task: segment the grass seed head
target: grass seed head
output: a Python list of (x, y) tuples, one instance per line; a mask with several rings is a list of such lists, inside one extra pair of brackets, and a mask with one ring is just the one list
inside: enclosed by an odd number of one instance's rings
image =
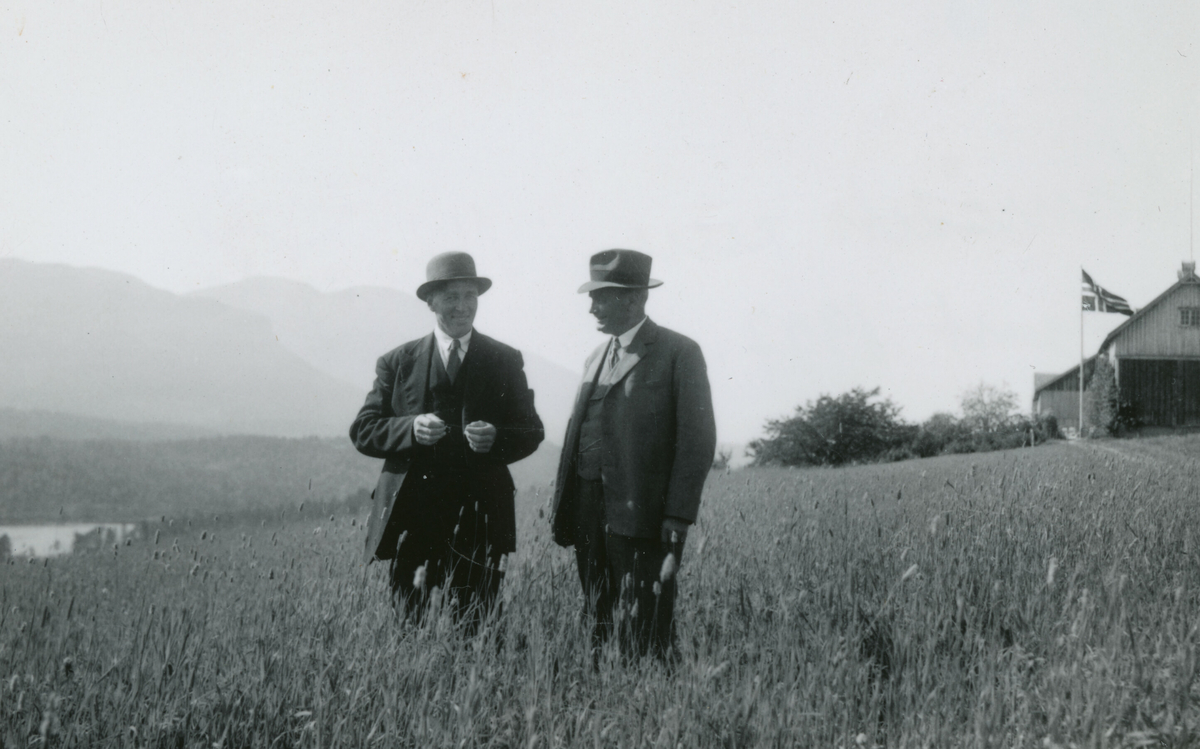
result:
[(659, 578), (661, 582), (665, 583), (673, 578), (676, 572), (678, 567), (674, 553), (668, 553), (664, 559), (660, 570), (660, 574)]

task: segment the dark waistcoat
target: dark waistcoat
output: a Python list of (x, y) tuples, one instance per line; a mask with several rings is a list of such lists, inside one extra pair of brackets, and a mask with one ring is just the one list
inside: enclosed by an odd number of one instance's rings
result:
[(603, 452), (603, 418), (604, 400), (608, 393), (610, 386), (606, 384), (597, 384), (593, 387), (580, 428), (579, 449), (577, 473), (580, 478), (591, 480), (601, 480)]
[(470, 374), (469, 357), (464, 357), (455, 380), (451, 383), (439, 352), (435, 350), (431, 356), (430, 371), (425, 398), (425, 411), (435, 414), (444, 421), (450, 432), (434, 446), (430, 469), (451, 476), (462, 476), (466, 458), (467, 446), (463, 429), (464, 424), (463, 405), (465, 385)]

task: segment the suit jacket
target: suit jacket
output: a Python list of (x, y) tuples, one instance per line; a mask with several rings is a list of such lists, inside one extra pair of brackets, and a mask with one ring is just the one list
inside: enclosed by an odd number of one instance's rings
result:
[[(393, 558), (400, 533), (428, 541), (430, 536), (445, 533), (437, 507), (445, 499), (424, 488), (422, 468), (432, 461), (434, 449), (417, 443), (413, 431), (413, 419), (424, 412), (432, 356), (437, 356), (433, 333), (384, 354), (377, 362), (375, 384), (350, 428), (350, 438), (360, 453), (385, 460), (374, 494), (364, 551), (366, 560)], [(465, 378), (461, 424), (448, 424), (452, 432), (442, 439), (463, 439), (462, 426), (479, 419), (497, 427), (496, 441), (488, 453), (478, 454), (466, 450), (464, 483), (488, 517), (489, 537), (495, 554), (515, 551), (514, 483), (506, 466), (533, 453), (544, 437), (543, 426), (535, 410), (533, 391), (528, 388), (520, 352), (475, 330), (459, 376)]]
[[(639, 538), (659, 538), (664, 516), (695, 522), (705, 479), (711, 469), (716, 443), (714, 416), (705, 362), (699, 346), (692, 340), (647, 320), (626, 350), (611, 379), (612, 384), (604, 400), (602, 422), (602, 476), (607, 524), (612, 533)], [(556, 543), (568, 547), (576, 542), (577, 461), (581, 427), (590, 397), (600, 375), (607, 344), (601, 345), (588, 357), (564, 443), (558, 471), (551, 523)]]

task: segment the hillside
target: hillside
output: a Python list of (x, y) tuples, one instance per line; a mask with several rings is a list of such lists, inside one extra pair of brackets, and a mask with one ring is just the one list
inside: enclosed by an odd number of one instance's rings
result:
[(129, 521), (160, 515), (196, 515), (295, 505), (304, 500), (340, 500), (373, 486), (379, 462), (357, 454), (346, 440), (309, 438), (295, 439), (247, 436), (232, 436), (209, 439), (144, 442), (109, 439), (104, 440), (18, 439), (0, 442), (0, 522), (71, 521)]
[(160, 422), (134, 422), (75, 415), (38, 409), (0, 408), (0, 440), (25, 437), (49, 437), (72, 440), (116, 439), (142, 441), (159, 441), (183, 439), (193, 439), (218, 436), (214, 431), (200, 427)]
[(0, 407), (44, 410), (126, 421), (180, 424), (220, 432), (294, 436), (343, 434), (362, 400), (363, 391), (315, 368), (276, 340), (267, 318), (205, 298), (180, 296), (148, 286), (134, 277), (108, 271), (0, 259), (0, 351), (4, 351), (4, 365), (0, 370)]
[[(281, 345), (320, 371), (366, 391), (373, 384), (376, 358), (399, 344), (430, 333), (434, 320), (426, 304), (411, 294), (391, 288), (362, 286), (324, 293), (306, 284), (277, 278), (258, 277), (226, 285), (199, 290), (188, 296), (214, 300), (230, 307), (263, 316), (270, 321), (272, 332)], [(561, 440), (565, 430), (580, 374), (553, 363), (531, 351), (523, 350), (526, 374), (535, 393), (536, 405), (550, 439)], [(481, 326), (486, 334), (486, 303), (481, 301)]]
[[(358, 454), (346, 438), (284, 438), (253, 436), (227, 436), (213, 438), (164, 441), (135, 441), (127, 439), (66, 439), (46, 437), (0, 440), (0, 524), (15, 523), (86, 521), (108, 522), (137, 520), (162, 515), (182, 516), (289, 507), (301, 502), (364, 501), (377, 480), (381, 462)], [(559, 448), (545, 442), (535, 455), (511, 467), (517, 487), (546, 486), (552, 481)]]

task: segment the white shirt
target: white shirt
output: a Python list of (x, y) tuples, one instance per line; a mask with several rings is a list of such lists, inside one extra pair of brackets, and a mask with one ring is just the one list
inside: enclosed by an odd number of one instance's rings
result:
[[(620, 348), (618, 352), (617, 365), (625, 357), (627, 349), (643, 325), (647, 321), (648, 317), (643, 317), (641, 321), (619, 336), (614, 336), (620, 343)], [(610, 347), (605, 357), (611, 357), (611, 341)]]
[[(439, 327), (435, 326), (434, 332), (436, 345), (444, 367), (448, 367), (448, 363), (452, 341), (456, 340), (446, 333)], [(460, 364), (465, 358), (473, 332), (473, 330), (459, 338)]]

